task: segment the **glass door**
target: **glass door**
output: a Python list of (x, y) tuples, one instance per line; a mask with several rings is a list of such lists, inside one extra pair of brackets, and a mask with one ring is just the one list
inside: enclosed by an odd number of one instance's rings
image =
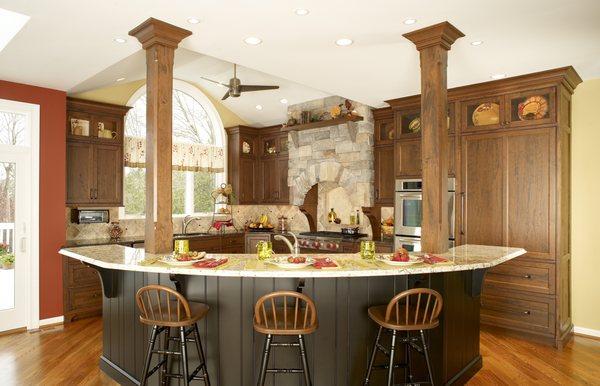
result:
[(33, 113), (27, 110), (25, 104), (0, 100), (0, 332), (31, 326), (31, 320), (37, 319), (37, 312), (33, 316), (32, 309), (38, 305), (32, 301), (32, 274), (31, 243), (32, 208), (36, 206), (32, 200), (36, 195), (32, 194), (33, 153), (31, 131), (33, 124)]

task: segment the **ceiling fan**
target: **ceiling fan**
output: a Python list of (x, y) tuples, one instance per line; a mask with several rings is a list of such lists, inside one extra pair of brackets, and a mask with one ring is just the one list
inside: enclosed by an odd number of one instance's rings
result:
[(203, 79), (227, 88), (228, 90), (221, 100), (224, 100), (231, 96), (232, 97), (239, 97), (243, 91), (244, 92), (256, 91), (278, 89), (280, 86), (272, 85), (273, 86), (265, 85), (242, 85), (240, 79), (236, 77), (237, 71), (237, 67), (234, 63), (234, 76), (229, 80), (229, 84), (222, 83), (205, 77), (200, 77)]

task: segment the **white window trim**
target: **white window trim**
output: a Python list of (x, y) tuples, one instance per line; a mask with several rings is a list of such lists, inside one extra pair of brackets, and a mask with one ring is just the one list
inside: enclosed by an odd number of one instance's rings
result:
[[(220, 146), (224, 148), (225, 160), (228, 153), (226, 135), (222, 121), (219, 114), (211, 100), (197, 87), (189, 83), (179, 79), (173, 79), (173, 89), (181, 91), (189, 95), (199, 102), (205, 110), (209, 118), (216, 127), (213, 127), (215, 134), (215, 145)], [(193, 212), (193, 184), (192, 171), (186, 174), (186, 204), (184, 210), (187, 214), (172, 214), (172, 218), (182, 218), (189, 214), (199, 217), (212, 217), (213, 213), (197, 213)], [(131, 107), (142, 95), (146, 94), (146, 86), (145, 84), (133, 93), (126, 105)], [(145, 219), (145, 216), (133, 215), (126, 214), (124, 206), (119, 208), (119, 218), (131, 220), (136, 219)], [(216, 179), (215, 183), (219, 185), (226, 182), (227, 170), (227, 162), (225, 162), (223, 172), (216, 175)], [(191, 186), (192, 190), (188, 190)]]

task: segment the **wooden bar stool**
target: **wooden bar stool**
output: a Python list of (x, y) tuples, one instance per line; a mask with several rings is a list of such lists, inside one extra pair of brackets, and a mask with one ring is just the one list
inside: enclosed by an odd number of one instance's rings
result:
[[(369, 317), (378, 324), (379, 328), (363, 385), (368, 385), (372, 369), (379, 369), (383, 368), (388, 370), (387, 385), (393, 385), (393, 368), (405, 367), (405, 381), (412, 383), (433, 383), (433, 377), (426, 340), (424, 334), (424, 330), (433, 329), (439, 325), (438, 317), (441, 311), (443, 304), (442, 296), (435, 290), (424, 288), (415, 288), (403, 292), (393, 297), (387, 305), (373, 306), (368, 309)], [(424, 355), (427, 366), (429, 382), (413, 382), (413, 377), (410, 371), (411, 348)], [(407, 336), (399, 338), (400, 342), (405, 344), (406, 362), (401, 364), (394, 364), (394, 358), (399, 331), (405, 331)], [(383, 329), (392, 333), (391, 346), (389, 351), (379, 343)], [(375, 366), (376, 355), (379, 350), (388, 357), (388, 364)], [(420, 337), (410, 337), (410, 331), (419, 331)]]
[[(263, 355), (258, 385), (263, 386), (267, 373), (303, 373), (306, 386), (312, 385), (308, 364), (304, 335), (314, 332), (318, 326), (316, 310), (314, 303), (309, 297), (301, 293), (292, 291), (278, 291), (262, 296), (257, 302), (254, 309), (254, 330), (267, 335), (264, 346)], [(302, 369), (276, 368), (268, 368), (268, 363), (271, 347), (299, 347), (302, 364)], [(294, 336), (298, 336), (298, 343), (273, 342), (273, 336)]]
[[(145, 360), (144, 370), (140, 382), (142, 386), (147, 385), (147, 380), (152, 374), (161, 368), (160, 377), (162, 386), (168, 384), (168, 378), (183, 379), (184, 386), (193, 380), (203, 380), (205, 385), (210, 385), (205, 356), (202, 348), (199, 331), (196, 323), (207, 315), (209, 308), (206, 304), (195, 302), (189, 302), (179, 293), (171, 288), (159, 285), (149, 285), (139, 289), (136, 295), (136, 302), (140, 311), (140, 323), (153, 326)], [(188, 367), (187, 342), (194, 342), (200, 359), (202, 363), (190, 373)], [(183, 374), (176, 374), (168, 373), (169, 356), (176, 356), (180, 357)], [(155, 350), (156, 337), (164, 332), (163, 348)], [(161, 358), (157, 365), (150, 370), (151, 359), (153, 354), (160, 354)], [(171, 341), (179, 342), (180, 351), (169, 351), (169, 345)], [(178, 328), (178, 337), (171, 337), (171, 328)], [(193, 339), (187, 336), (193, 333)]]

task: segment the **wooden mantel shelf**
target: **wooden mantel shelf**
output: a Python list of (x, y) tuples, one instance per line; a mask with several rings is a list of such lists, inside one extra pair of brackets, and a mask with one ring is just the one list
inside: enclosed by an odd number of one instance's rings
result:
[(353, 115), (351, 116), (344, 116), (333, 119), (326, 120), (301, 124), (290, 126), (285, 126), (281, 128), (281, 132), (299, 131), (330, 126), (333, 126), (343, 124), (350, 122), (355, 122), (364, 120), (363, 116)]

